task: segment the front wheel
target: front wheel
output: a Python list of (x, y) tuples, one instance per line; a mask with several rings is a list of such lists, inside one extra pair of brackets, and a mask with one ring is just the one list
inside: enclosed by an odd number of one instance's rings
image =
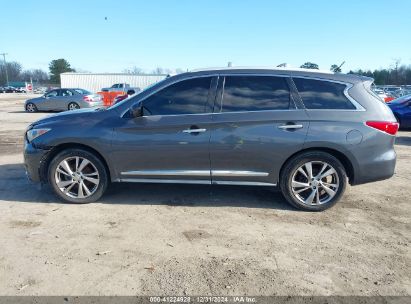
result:
[(77, 103), (73, 102), (71, 102), (68, 106), (68, 110), (73, 110), (80, 109), (80, 107)]
[(80, 149), (68, 149), (61, 152), (54, 157), (50, 163), (48, 173), (49, 182), (57, 196), (64, 201), (70, 203), (88, 203), (96, 201), (101, 197), (107, 188), (108, 180), (108, 176), (104, 165), (100, 158), (88, 151)]
[(289, 161), (282, 170), (280, 178), (280, 187), (284, 196), (290, 204), (300, 209), (308, 211), (321, 211), (330, 208), (340, 200), (345, 190), (347, 182), (347, 176), (344, 167), (338, 159), (327, 153), (319, 151), (313, 151), (298, 155)]
[(30, 102), (26, 104), (26, 111), (29, 112), (33, 113), (38, 111), (38, 110), (35, 104), (34, 104)]

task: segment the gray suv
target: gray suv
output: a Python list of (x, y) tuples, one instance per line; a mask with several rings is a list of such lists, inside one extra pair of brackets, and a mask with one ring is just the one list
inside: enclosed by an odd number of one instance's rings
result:
[(394, 173), (396, 154), (393, 147), (398, 125), (391, 111), (371, 90), (372, 79), (353, 75), (314, 72), (305, 70), (228, 68), (196, 71), (169, 77), (153, 86), (109, 108), (87, 109), (61, 113), (38, 121), (30, 125), (26, 132), (24, 157), (28, 176), (34, 181), (48, 182), (60, 199), (72, 203), (87, 203), (99, 200), (110, 182), (175, 183), (279, 187), (287, 201), (299, 209), (318, 211), (331, 207), (341, 198), (348, 182), (354, 185), (390, 178)]

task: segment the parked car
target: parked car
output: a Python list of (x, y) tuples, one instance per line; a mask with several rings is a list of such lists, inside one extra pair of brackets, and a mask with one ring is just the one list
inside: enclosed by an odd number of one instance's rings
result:
[(373, 92), (383, 101), (385, 101), (388, 97), (388, 96), (385, 92), (384, 90), (375, 88), (374, 87)]
[(34, 89), (33, 93), (38, 94), (44, 94), (48, 91), (47, 87), (39, 87), (35, 89)]
[(86, 90), (77, 88), (63, 88), (61, 89), (55, 89), (48, 92), (40, 97), (29, 99), (25, 102), (25, 109), (27, 112), (48, 111), (57, 111), (74, 110), (82, 108), (98, 107), (103, 106), (103, 103), (100, 95), (92, 93)]
[(247, 69), (225, 68), (184, 73), (167, 78), (138, 94), (104, 110), (87, 109), (53, 115), (31, 124), (26, 131), (24, 154), (27, 173), (32, 181), (49, 182), (56, 195), (65, 202), (76, 203), (94, 202), (102, 196), (110, 182), (176, 183), (279, 187), (288, 202), (299, 209), (317, 211), (327, 209), (340, 200), (348, 183), (355, 185), (386, 179), (393, 175), (396, 159), (394, 143), (398, 125), (392, 111), (369, 90), (373, 79), (352, 75), (281, 69)]
[(411, 128), (411, 95), (406, 95), (392, 101), (388, 103), (388, 105), (392, 111), (398, 122), (402, 128)]
[(27, 92), (26, 88), (22, 87), (18, 87), (20, 88), (16, 88), (16, 92), (19, 93), (26, 93)]
[(18, 91), (18, 89), (14, 87), (10, 86), (8, 86), (4, 88), (4, 92), (7, 93), (17, 93)]
[(5, 89), (2, 87), (0, 87), (0, 93), (5, 93)]

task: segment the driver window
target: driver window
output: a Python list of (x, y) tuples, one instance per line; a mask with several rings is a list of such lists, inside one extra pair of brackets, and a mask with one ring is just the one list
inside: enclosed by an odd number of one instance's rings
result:
[(58, 96), (58, 91), (56, 90), (52, 90), (54, 91), (50, 91), (50, 92), (46, 94), (46, 97), (54, 97)]
[(205, 113), (207, 108), (207, 101), (212, 77), (199, 77), (199, 78), (184, 80), (171, 85), (152, 95), (143, 101), (144, 109), (144, 115), (165, 115), (188, 114), (194, 114)]

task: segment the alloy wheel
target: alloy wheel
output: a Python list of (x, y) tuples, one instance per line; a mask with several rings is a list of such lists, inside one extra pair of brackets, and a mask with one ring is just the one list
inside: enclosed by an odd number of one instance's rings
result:
[(79, 106), (77, 104), (73, 103), (69, 104), (69, 110), (74, 110), (79, 109)]
[(55, 173), (55, 183), (62, 193), (72, 198), (86, 198), (92, 195), (97, 190), (100, 180), (98, 171), (95, 165), (89, 160), (83, 157), (76, 156), (72, 157), (69, 157), (61, 161), (56, 168)]
[(34, 104), (30, 103), (28, 104), (27, 104), (26, 108), (28, 112), (35, 112), (36, 109)]
[(292, 192), (295, 197), (304, 204), (309, 205), (318, 205), (325, 204), (332, 200), (337, 193), (340, 184), (337, 172), (330, 164), (322, 161), (310, 161), (297, 168), (297, 170), (292, 174), (291, 184)]

